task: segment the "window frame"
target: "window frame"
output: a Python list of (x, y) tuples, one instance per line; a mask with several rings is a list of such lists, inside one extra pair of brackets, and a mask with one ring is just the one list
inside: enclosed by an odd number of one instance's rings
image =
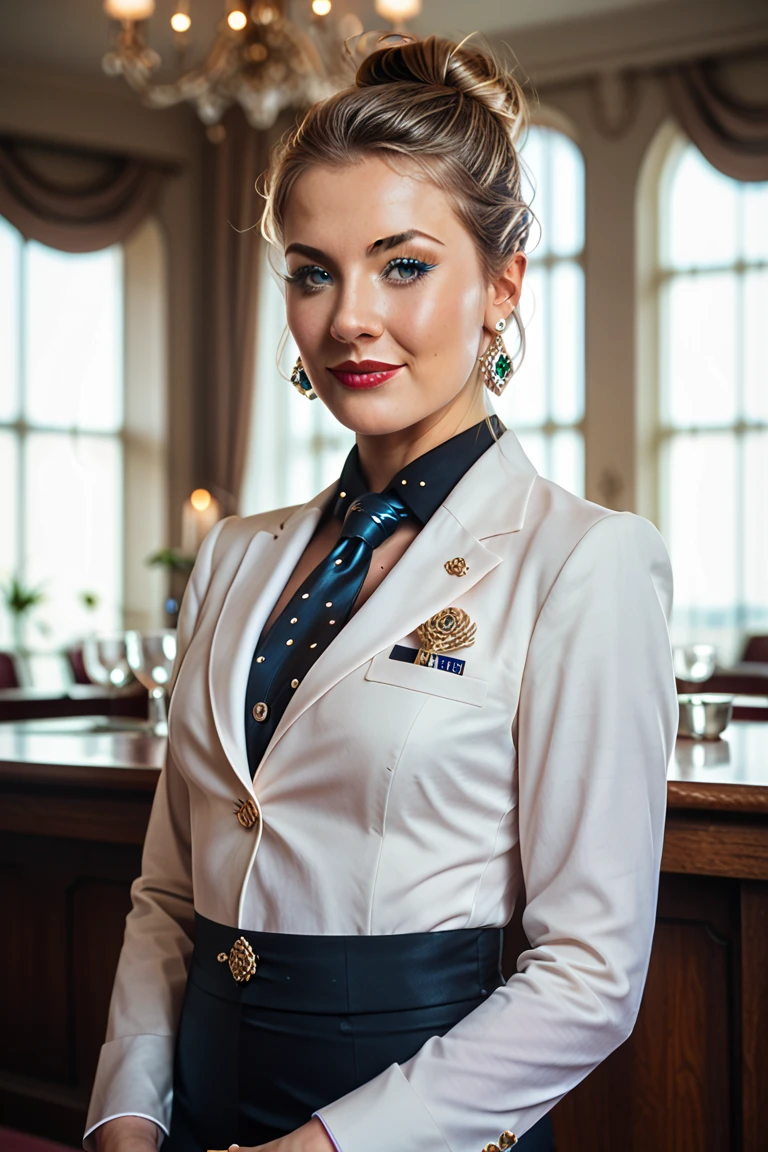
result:
[[(551, 294), (547, 294), (548, 312), (543, 318), (546, 346), (547, 368), (545, 380), (545, 409), (548, 415), (543, 422), (535, 424), (510, 423), (511, 428), (524, 444), (527, 436), (543, 436), (547, 473), (551, 470), (554, 437), (559, 433), (574, 433), (579, 440), (581, 447), (581, 483), (575, 493), (583, 498), (586, 486), (587, 428), (587, 381), (586, 358), (587, 328), (587, 291), (586, 272), (588, 256), (586, 157), (575, 126), (564, 114), (551, 106), (541, 105), (531, 120), (529, 130), (539, 128), (559, 133), (573, 145), (581, 157), (582, 171), (582, 247), (577, 253), (566, 256), (550, 252), (541, 256), (529, 250), (529, 269), (543, 269), (547, 277), (559, 266), (574, 265), (580, 270), (582, 297), (581, 331), (582, 379), (581, 414), (578, 420), (566, 422), (552, 418), (553, 403), (552, 343), (556, 327)], [(510, 389), (515, 388), (515, 376), (509, 384)], [(532, 211), (537, 215), (535, 196)], [(544, 173), (541, 179), (545, 179), (550, 173)]]
[[(663, 248), (666, 227), (665, 205), (670, 203), (676, 167), (686, 150), (695, 146), (671, 118), (660, 124), (648, 149), (637, 185), (638, 310), (637, 379), (636, 425), (638, 452), (638, 511), (656, 523), (673, 551), (669, 497), (664, 478), (669, 447), (675, 438), (702, 435), (723, 435), (733, 440), (736, 463), (736, 549), (735, 560), (737, 598), (729, 607), (733, 614), (732, 622), (721, 624), (705, 619), (694, 625), (689, 620), (672, 617), (673, 637), (685, 643), (695, 636), (713, 639), (726, 660), (737, 659), (739, 645), (754, 626), (750, 624), (745, 596), (745, 534), (747, 530), (741, 496), (746, 438), (753, 433), (768, 433), (768, 420), (745, 419), (741, 408), (744, 380), (744, 359), (737, 335), (736, 418), (728, 422), (677, 425), (664, 417), (663, 377), (665, 288), (675, 280), (719, 272), (734, 276), (738, 294), (743, 292), (745, 275), (754, 269), (768, 267), (767, 261), (750, 262), (738, 256), (730, 263), (681, 268), (665, 267)], [(686, 609), (687, 615), (695, 616), (695, 609)], [(737, 316), (743, 315), (743, 309), (737, 308)]]
[[(120, 344), (116, 351), (120, 376), (120, 423), (115, 430), (63, 427), (29, 421), (25, 415), (25, 248), (29, 241), (6, 219), (2, 224), (17, 233), (20, 266), (15, 279), (18, 302), (16, 329), (18, 347), (16, 416), (10, 420), (0, 415), (0, 431), (13, 437), (16, 453), (15, 467), (14, 560), (6, 576), (16, 574), (26, 581), (28, 568), (27, 493), (25, 471), (26, 448), (30, 436), (51, 435), (109, 441), (117, 445), (118, 488), (114, 495), (121, 522), (116, 537), (118, 579), (112, 591), (114, 627), (157, 627), (165, 624), (162, 608), (166, 593), (166, 573), (145, 567), (146, 557), (167, 543), (168, 323), (168, 269), (166, 236), (158, 218), (149, 214), (118, 247), (120, 254), (120, 306), (122, 317)], [(42, 659), (58, 655), (77, 639), (77, 635), (58, 629), (51, 642), (41, 642), (25, 627), (23, 650)], [(68, 676), (36, 661), (34, 669), (21, 667), (25, 678), (40, 676), (46, 684), (66, 682)], [(85, 622), (75, 630), (81, 635), (88, 631)]]

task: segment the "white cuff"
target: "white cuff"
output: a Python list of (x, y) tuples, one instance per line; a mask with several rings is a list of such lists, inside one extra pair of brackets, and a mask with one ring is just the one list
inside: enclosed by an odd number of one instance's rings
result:
[(158, 1139), (158, 1148), (162, 1142), (162, 1139), (169, 1134), (165, 1127), (154, 1117), (145, 1115), (137, 1112), (125, 1112), (108, 1116), (91, 1127), (84, 1134), (82, 1143), (84, 1148), (91, 1152), (95, 1147), (95, 1142), (89, 1141), (89, 1137), (99, 1128), (110, 1121), (127, 1116), (134, 1116), (148, 1120), (154, 1123), (158, 1129), (158, 1135), (162, 1134), (162, 1138)]
[(399, 1065), (393, 1064), (377, 1077), (320, 1110), (317, 1114), (330, 1133), (339, 1152), (390, 1152), (394, 1149), (430, 1148), (430, 1152), (451, 1152), (435, 1121), (404, 1075)]
[(312, 1114), (313, 1118), (317, 1118), (322, 1124), (328, 1136), (337, 1152), (342, 1152), (334, 1136), (323, 1117), (317, 1112)]
[(165, 1135), (169, 1133), (172, 1095), (173, 1060), (176, 1040), (170, 1035), (138, 1035), (108, 1041), (101, 1050), (86, 1123), (86, 1130), (83, 1140), (87, 1152), (93, 1152), (96, 1143), (92, 1138), (93, 1131), (109, 1120), (126, 1115), (133, 1115), (152, 1120)]

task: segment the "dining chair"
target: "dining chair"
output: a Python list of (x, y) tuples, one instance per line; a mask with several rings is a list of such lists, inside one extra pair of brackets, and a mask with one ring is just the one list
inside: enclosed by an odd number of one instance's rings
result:
[(15, 688), (21, 687), (15, 659), (12, 653), (4, 652), (0, 652), (0, 689)]

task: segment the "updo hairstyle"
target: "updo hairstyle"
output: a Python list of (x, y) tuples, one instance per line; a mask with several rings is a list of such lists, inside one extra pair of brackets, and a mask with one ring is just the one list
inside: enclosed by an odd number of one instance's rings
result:
[[(282, 246), (285, 205), (292, 187), (302, 172), (312, 165), (347, 166), (373, 154), (384, 154), (392, 165), (404, 157), (403, 172), (417, 168), (453, 199), (459, 217), (475, 242), (483, 269), (489, 280), (508, 266), (516, 252), (525, 249), (533, 217), (521, 191), (521, 167), (516, 147), (529, 122), (527, 100), (520, 83), (485, 51), (435, 36), (380, 48), (363, 60), (353, 85), (312, 106), (297, 127), (290, 131), (274, 149), (264, 188), (266, 203), (262, 221), (262, 235), (277, 248)], [(514, 315), (523, 338), (522, 326), (516, 309)]]

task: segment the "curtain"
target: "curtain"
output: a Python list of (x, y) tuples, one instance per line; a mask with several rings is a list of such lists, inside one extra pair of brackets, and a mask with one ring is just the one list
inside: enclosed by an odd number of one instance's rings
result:
[(231, 108), (222, 121), (225, 133), (221, 142), (205, 144), (203, 204), (204, 209), (203, 232), (205, 251), (203, 290), (203, 371), (200, 400), (199, 455), (204, 483), (222, 503), (227, 514), (237, 510), (246, 461), (253, 393), (261, 240), (259, 225), (263, 203), (255, 188), (256, 179), (267, 169), (269, 149), (278, 132), (260, 132), (249, 126), (239, 106)]
[(745, 102), (724, 91), (718, 79), (715, 61), (709, 60), (681, 66), (664, 72), (665, 85), (672, 110), (682, 128), (710, 163), (725, 175), (743, 181), (768, 181), (768, 104), (761, 105)]
[(63, 251), (81, 253), (96, 251), (125, 240), (150, 211), (168, 167), (123, 156), (85, 153), (51, 144), (29, 141), (0, 136), (0, 213), (26, 238)]

